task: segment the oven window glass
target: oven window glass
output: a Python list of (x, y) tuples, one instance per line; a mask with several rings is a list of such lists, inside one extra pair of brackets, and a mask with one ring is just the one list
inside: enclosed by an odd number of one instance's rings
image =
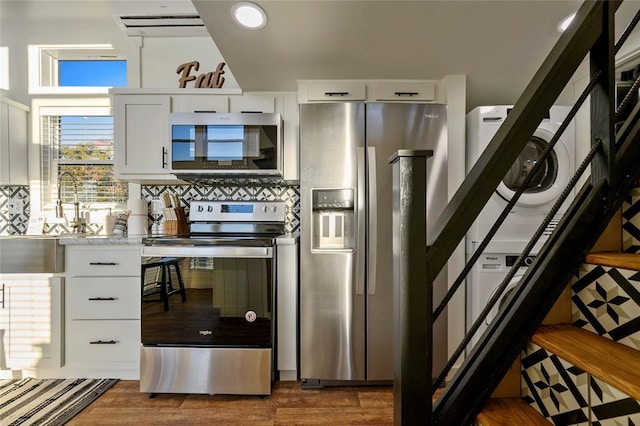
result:
[[(189, 257), (185, 258), (143, 258), (143, 288), (141, 302), (142, 322), (142, 344), (147, 345), (167, 345), (220, 346), (258, 348), (272, 347), (273, 285), (273, 267), (271, 258), (235, 258)], [(163, 300), (162, 285), (166, 285), (167, 303)]]

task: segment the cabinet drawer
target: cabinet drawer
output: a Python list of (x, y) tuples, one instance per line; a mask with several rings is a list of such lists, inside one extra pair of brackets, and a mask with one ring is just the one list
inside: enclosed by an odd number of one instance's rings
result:
[(366, 85), (363, 83), (309, 83), (307, 87), (307, 99), (310, 101), (327, 101), (325, 100), (336, 101), (366, 100)]
[(141, 261), (140, 250), (138, 247), (134, 248), (121, 249), (104, 249), (104, 246), (100, 247), (82, 247), (76, 246), (67, 248), (65, 263), (68, 276), (107, 276), (111, 277), (118, 276), (140, 276)]
[(135, 362), (139, 361), (140, 339), (140, 321), (134, 320), (79, 320), (68, 322), (68, 329), (66, 355), (66, 359), (69, 364), (77, 363), (126, 362)]
[(420, 82), (414, 83), (408, 82), (404, 83), (400, 82), (387, 82), (383, 83), (377, 83), (374, 87), (375, 100), (380, 101), (396, 100), (397, 101), (433, 101), (435, 98), (435, 84), (428, 82)]
[(105, 278), (76, 278), (67, 278), (66, 285), (66, 317), (71, 320), (80, 319), (140, 319), (140, 301), (141, 285), (139, 277)]

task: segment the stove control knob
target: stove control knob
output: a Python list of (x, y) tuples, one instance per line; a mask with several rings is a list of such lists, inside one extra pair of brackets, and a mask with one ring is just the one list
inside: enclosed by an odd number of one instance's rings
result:
[(277, 207), (276, 206), (272, 206), (271, 210), (274, 214), (277, 210)]
[(263, 205), (261, 208), (261, 211), (264, 213), (268, 212), (267, 211), (267, 206)]
[(202, 212), (204, 209), (205, 208), (201, 205), (200, 204), (197, 208), (198, 213), (199, 212)]
[(208, 212), (213, 212), (213, 206), (208, 206), (207, 209)]

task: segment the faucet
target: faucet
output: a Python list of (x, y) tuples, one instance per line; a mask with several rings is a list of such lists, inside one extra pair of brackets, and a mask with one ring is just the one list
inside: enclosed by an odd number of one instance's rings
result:
[(68, 177), (72, 180), (74, 189), (74, 218), (71, 223), (74, 233), (82, 233), (86, 232), (86, 224), (84, 219), (80, 217), (80, 207), (78, 193), (77, 181), (71, 173), (65, 171), (59, 174), (58, 178), (57, 187), (58, 195), (57, 193), (56, 212), (56, 218), (64, 218), (64, 212), (61, 197), (61, 184), (64, 176)]

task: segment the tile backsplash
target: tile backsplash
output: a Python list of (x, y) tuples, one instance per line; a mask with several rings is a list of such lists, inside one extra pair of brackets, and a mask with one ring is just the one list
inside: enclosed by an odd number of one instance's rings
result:
[[(300, 225), (299, 198), (299, 186), (234, 186), (230, 185), (220, 186), (186, 185), (142, 185), (140, 196), (148, 201), (158, 200), (162, 193), (167, 192), (178, 195), (182, 205), (188, 208), (192, 200), (230, 200), (234, 201), (249, 200), (285, 201), (286, 205), (286, 222), (285, 227), (287, 232), (294, 232), (299, 231)], [(30, 213), (30, 195), (28, 186), (0, 186), (0, 235), (11, 235), (26, 234)], [(57, 223), (44, 225), (44, 232), (50, 234), (58, 234), (71, 232), (71, 228), (65, 224)], [(88, 232), (101, 233), (103, 223), (87, 223)], [(149, 215), (149, 226), (151, 226), (153, 218)]]
[(28, 186), (0, 186), (0, 235), (17, 235), (26, 233), (30, 211), (30, 194)]
[(245, 200), (266, 201), (284, 201), (286, 205), (285, 218), (285, 231), (290, 232), (298, 232), (300, 227), (299, 194), (299, 186), (230, 186), (170, 185), (141, 186), (141, 197), (149, 201), (160, 199), (161, 195), (167, 192), (178, 196), (182, 205), (188, 208), (192, 200), (218, 200), (241, 201)]

